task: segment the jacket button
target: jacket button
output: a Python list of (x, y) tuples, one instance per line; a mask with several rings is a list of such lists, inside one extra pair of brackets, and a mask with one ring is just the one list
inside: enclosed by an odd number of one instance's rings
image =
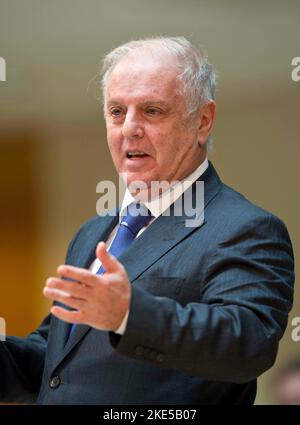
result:
[(54, 376), (54, 377), (50, 379), (49, 384), (50, 387), (54, 389), (59, 387), (59, 386), (61, 382), (61, 380), (59, 376)]
[(137, 346), (135, 350), (135, 354), (138, 355), (143, 355), (144, 353), (144, 348), (141, 346)]
[(143, 353), (145, 357), (148, 357), (151, 352), (150, 348), (146, 348), (148, 347), (144, 348)]
[(156, 360), (160, 363), (162, 363), (164, 360), (165, 356), (161, 353), (160, 353), (156, 356)]
[(153, 361), (155, 361), (157, 358), (157, 352), (153, 350), (152, 349), (149, 353), (149, 359)]

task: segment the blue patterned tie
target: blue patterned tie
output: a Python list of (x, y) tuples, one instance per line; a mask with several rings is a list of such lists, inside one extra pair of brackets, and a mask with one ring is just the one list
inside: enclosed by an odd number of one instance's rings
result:
[[(110, 253), (117, 258), (122, 254), (133, 241), (136, 237), (138, 233), (142, 228), (148, 224), (152, 217), (150, 211), (142, 204), (131, 203), (127, 208), (126, 214), (122, 217), (119, 228), (113, 241), (109, 249)], [(102, 265), (97, 272), (97, 274), (103, 274), (105, 271)]]
[[(152, 217), (150, 211), (142, 204), (132, 203), (127, 207), (126, 214), (122, 218), (117, 232), (109, 249), (110, 253), (117, 258), (125, 251), (134, 240), (141, 229), (149, 223)], [(105, 270), (102, 264), (96, 274), (104, 274)], [(70, 327), (69, 336), (75, 329), (76, 325), (72, 324)]]

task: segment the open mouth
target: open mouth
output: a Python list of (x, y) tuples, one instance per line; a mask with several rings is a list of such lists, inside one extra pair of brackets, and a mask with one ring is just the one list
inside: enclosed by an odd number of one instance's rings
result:
[(128, 151), (126, 155), (128, 159), (135, 159), (148, 157), (149, 155), (142, 151)]

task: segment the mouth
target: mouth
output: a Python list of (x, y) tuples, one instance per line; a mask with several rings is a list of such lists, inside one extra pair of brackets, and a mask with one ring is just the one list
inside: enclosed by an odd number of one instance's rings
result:
[(130, 160), (145, 158), (150, 156), (146, 153), (142, 151), (127, 151), (126, 154), (127, 159), (132, 159)]

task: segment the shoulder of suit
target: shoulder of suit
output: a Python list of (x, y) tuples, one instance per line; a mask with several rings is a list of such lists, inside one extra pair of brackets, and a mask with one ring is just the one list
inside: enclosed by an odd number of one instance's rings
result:
[[(257, 205), (248, 199), (244, 195), (232, 188), (223, 183), (222, 188), (219, 193), (215, 200), (216, 204), (220, 203), (220, 209), (222, 207), (222, 215), (227, 216), (230, 221), (235, 221), (240, 223), (252, 223), (253, 226), (255, 222), (275, 223), (280, 226), (285, 226), (283, 220), (273, 213)], [(215, 205), (215, 211), (219, 210), (218, 209), (218, 205)]]

